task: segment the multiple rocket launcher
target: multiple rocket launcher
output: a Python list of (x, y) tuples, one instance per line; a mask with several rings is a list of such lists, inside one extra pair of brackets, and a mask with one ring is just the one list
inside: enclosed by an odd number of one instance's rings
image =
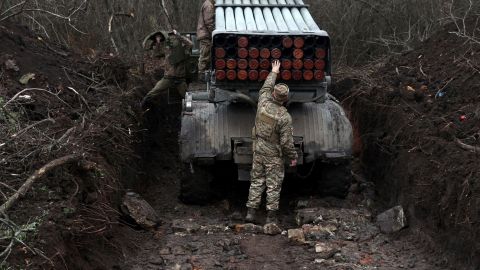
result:
[[(321, 31), (314, 21), (302, 0), (217, 0), (216, 19), (216, 34), (214, 34), (212, 52), (212, 63), (217, 81), (264, 81), (269, 74), (272, 61), (277, 60), (281, 61), (281, 69), (280, 78), (285, 81), (322, 81), (325, 77), (326, 61), (328, 61), (328, 36), (314, 35)], [(255, 34), (259, 31), (263, 34)]]

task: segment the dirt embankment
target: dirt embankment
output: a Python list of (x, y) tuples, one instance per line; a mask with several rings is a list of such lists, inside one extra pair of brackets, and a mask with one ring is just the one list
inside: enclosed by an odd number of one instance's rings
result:
[(17, 224), (16, 230), (23, 230), (18, 239), (24, 241), (28, 246), (16, 241), (6, 265), (18, 269), (57, 268), (74, 266), (78, 269), (108, 268), (117, 260), (107, 256), (121, 253), (116, 246), (112, 231), (118, 222), (117, 201), (125, 183), (132, 182), (137, 178), (138, 159), (134, 148), (138, 139), (139, 125), (135, 114), (136, 89), (127, 76), (129, 67), (117, 59), (108, 56), (91, 58), (84, 58), (74, 54), (63, 48), (47, 43), (22, 27), (13, 25), (6, 27), (0, 26), (0, 171), (2, 203), (20, 187), (33, 171), (60, 157), (73, 154), (80, 157), (73, 162), (59, 166), (37, 181), (22, 199), (18, 200), (8, 212), (8, 219)]
[(480, 265), (480, 172), (480, 45), (449, 33), (457, 29), (450, 25), (426, 41), (413, 51), (387, 60), (382, 63), (359, 70), (346, 72), (344, 79), (339, 81), (337, 94), (343, 97), (344, 103), (353, 113), (353, 120), (358, 132), (359, 151), (364, 168), (371, 180), (375, 182), (377, 192), (386, 208), (400, 203), (408, 210), (411, 226), (414, 231), (426, 232), (432, 243), (455, 253), (459, 262), (472, 268)]

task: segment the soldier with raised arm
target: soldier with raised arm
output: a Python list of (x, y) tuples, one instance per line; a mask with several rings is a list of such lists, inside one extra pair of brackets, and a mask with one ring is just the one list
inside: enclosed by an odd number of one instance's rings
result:
[(142, 102), (142, 107), (144, 108), (150, 105), (157, 105), (159, 101), (158, 99), (161, 93), (166, 91), (170, 88), (175, 88), (182, 97), (184, 96), (187, 89), (187, 85), (185, 77), (187, 70), (187, 66), (186, 66), (193, 44), (190, 39), (179, 34), (176, 30), (171, 30), (164, 39), (166, 40), (157, 39), (156, 43), (165, 42), (165, 75), (145, 97)]
[(255, 214), (261, 203), (262, 195), (266, 188), (267, 195), (266, 199), (267, 217), (266, 223), (278, 223), (277, 216), (277, 212), (279, 208), (280, 195), (284, 176), (284, 160), (288, 159), (291, 166), (296, 166), (298, 156), (294, 146), (293, 135), (292, 118), (283, 104), (288, 101), (289, 87), (285, 84), (275, 84), (278, 75), (280, 70), (280, 62), (276, 59), (272, 65), (272, 71), (269, 75), (259, 93), (259, 98), (255, 124), (252, 132), (253, 142), (253, 162), (251, 174), (251, 181), (249, 195), (247, 204), (248, 210), (246, 218), (247, 222), (255, 222)]

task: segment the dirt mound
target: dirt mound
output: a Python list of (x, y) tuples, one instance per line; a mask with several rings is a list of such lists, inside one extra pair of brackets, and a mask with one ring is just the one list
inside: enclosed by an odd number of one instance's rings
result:
[(22, 268), (52, 268), (73, 266), (77, 269), (90, 269), (101, 266), (108, 268), (117, 261), (108, 259), (109, 254), (118, 254), (111, 228), (118, 223), (117, 201), (125, 183), (134, 182), (137, 177), (138, 161), (134, 148), (136, 144), (139, 127), (135, 111), (135, 91), (142, 87), (134, 87), (127, 71), (129, 66), (114, 58), (107, 57), (83, 58), (55, 45), (45, 42), (24, 28), (12, 25), (8, 27), (0, 26), (0, 169), (2, 203), (15, 192), (34, 171), (55, 159), (73, 154), (79, 159), (57, 167), (36, 182), (23, 198), (17, 201), (1, 221), (10, 220), (19, 226), (14, 226), (20, 233), (17, 240), (28, 243), (28, 247), (16, 240), (5, 267)]
[(401, 203), (408, 212), (413, 230), (424, 230), (435, 243), (455, 253), (459, 261), (471, 267), (480, 265), (480, 249), (478, 245), (480, 238), (480, 181), (479, 153), (480, 147), (480, 45), (450, 33), (458, 30), (453, 26), (447, 26), (413, 51), (378, 64), (342, 74), (345, 78), (338, 83), (336, 93), (352, 111), (352, 118), (359, 135), (357, 148), (369, 177), (376, 183), (377, 190), (386, 208)]

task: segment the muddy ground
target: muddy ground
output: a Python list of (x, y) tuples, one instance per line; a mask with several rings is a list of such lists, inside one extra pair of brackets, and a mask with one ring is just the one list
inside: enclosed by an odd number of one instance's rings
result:
[[(304, 226), (308, 243), (291, 242), (285, 232), (274, 236), (255, 231), (261, 228), (243, 225), (248, 184), (233, 183), (227, 178), (217, 180), (221, 196), (206, 206), (187, 206), (178, 200), (179, 182), (184, 167), (178, 162), (178, 141), (180, 106), (174, 96), (165, 96), (163, 106), (157, 111), (141, 115), (138, 102), (156, 80), (139, 74), (134, 65), (126, 65), (108, 56), (86, 59), (54, 45), (46, 44), (24, 28), (0, 28), (1, 90), (3, 102), (26, 87), (44, 88), (66, 102), (68, 106), (49, 94), (33, 95), (33, 101), (15, 103), (8, 111), (20, 116), (6, 129), (5, 114), (0, 114), (5, 138), (51, 116), (57, 123), (52, 126), (36, 126), (2, 151), (2, 181), (10, 187), (0, 187), (4, 198), (36, 169), (52, 159), (76, 151), (84, 153), (84, 161), (53, 170), (9, 212), (9, 218), (19, 224), (37, 224), (25, 235), (26, 245), (16, 244), (6, 266), (15, 269), (404, 269), (478, 269), (479, 247), (478, 154), (459, 148), (456, 138), (471, 146), (478, 146), (479, 121), (478, 106), (479, 99), (478, 48), (449, 34), (447, 29), (419, 46), (415, 51), (360, 69), (345, 71), (341, 74), (335, 92), (350, 112), (356, 132), (355, 182), (347, 199), (322, 198), (301, 188), (310, 184), (287, 178), (282, 198), (281, 229), (285, 231), (303, 227), (295, 222), (296, 212), (314, 208), (316, 227)], [(153, 206), (161, 221), (156, 229), (145, 230), (126, 219), (119, 208), (125, 189), (134, 190)], [(410, 227), (390, 235), (381, 233), (375, 223), (376, 214), (396, 205), (404, 206)], [(24, 85), (18, 82), (21, 77), (30, 71), (38, 76)], [(13, 59), (20, 70), (15, 70), (7, 61)], [(23, 163), (4, 162), (12, 156)], [(316, 248), (324, 247), (324, 252), (316, 252)]]
[(358, 141), (361, 145), (359, 152), (366, 177), (375, 183), (381, 210), (399, 204), (406, 208), (411, 221), (411, 226), (428, 234), (430, 239), (456, 254), (456, 262), (468, 265), (465, 269), (478, 269), (480, 262), (479, 231), (480, 213), (480, 169), (479, 165), (480, 103), (480, 49), (478, 45), (456, 35), (458, 29), (453, 25), (449, 25), (411, 51), (350, 73), (340, 84), (338, 95), (343, 99), (344, 104), (352, 113), (352, 121), (358, 132)]
[[(151, 178), (148, 187), (137, 189), (141, 194), (158, 212), (163, 223), (155, 232), (137, 231), (133, 233), (131, 228), (124, 226), (121, 230), (126, 237), (128, 246), (125, 251), (125, 264), (118, 264), (119, 269), (403, 269), (450, 269), (442, 253), (429, 248), (430, 244), (419, 238), (409, 229), (393, 235), (381, 234), (373, 221), (374, 217), (369, 207), (375, 199), (374, 190), (367, 182), (357, 183), (347, 199), (323, 198), (302, 191), (300, 186), (307, 184), (287, 179), (281, 204), (282, 212), (280, 217), (283, 234), (273, 236), (242, 227), (242, 220), (246, 210), (244, 206), (248, 192), (248, 183), (234, 185), (235, 191), (217, 202), (206, 206), (191, 206), (183, 204), (178, 200), (179, 182), (182, 167), (170, 162), (177, 153), (172, 148), (178, 128), (177, 120), (163, 122), (161, 133), (167, 131), (161, 142), (151, 144), (153, 151), (149, 157), (148, 171)], [(317, 223), (323, 231), (310, 235), (311, 243), (303, 244), (289, 241), (286, 230), (300, 228), (295, 221), (296, 211), (303, 208), (312, 209), (323, 219)], [(320, 254), (315, 251), (315, 243), (323, 243), (333, 250), (328, 254)], [(260, 214), (259, 223), (263, 225), (265, 212)]]

